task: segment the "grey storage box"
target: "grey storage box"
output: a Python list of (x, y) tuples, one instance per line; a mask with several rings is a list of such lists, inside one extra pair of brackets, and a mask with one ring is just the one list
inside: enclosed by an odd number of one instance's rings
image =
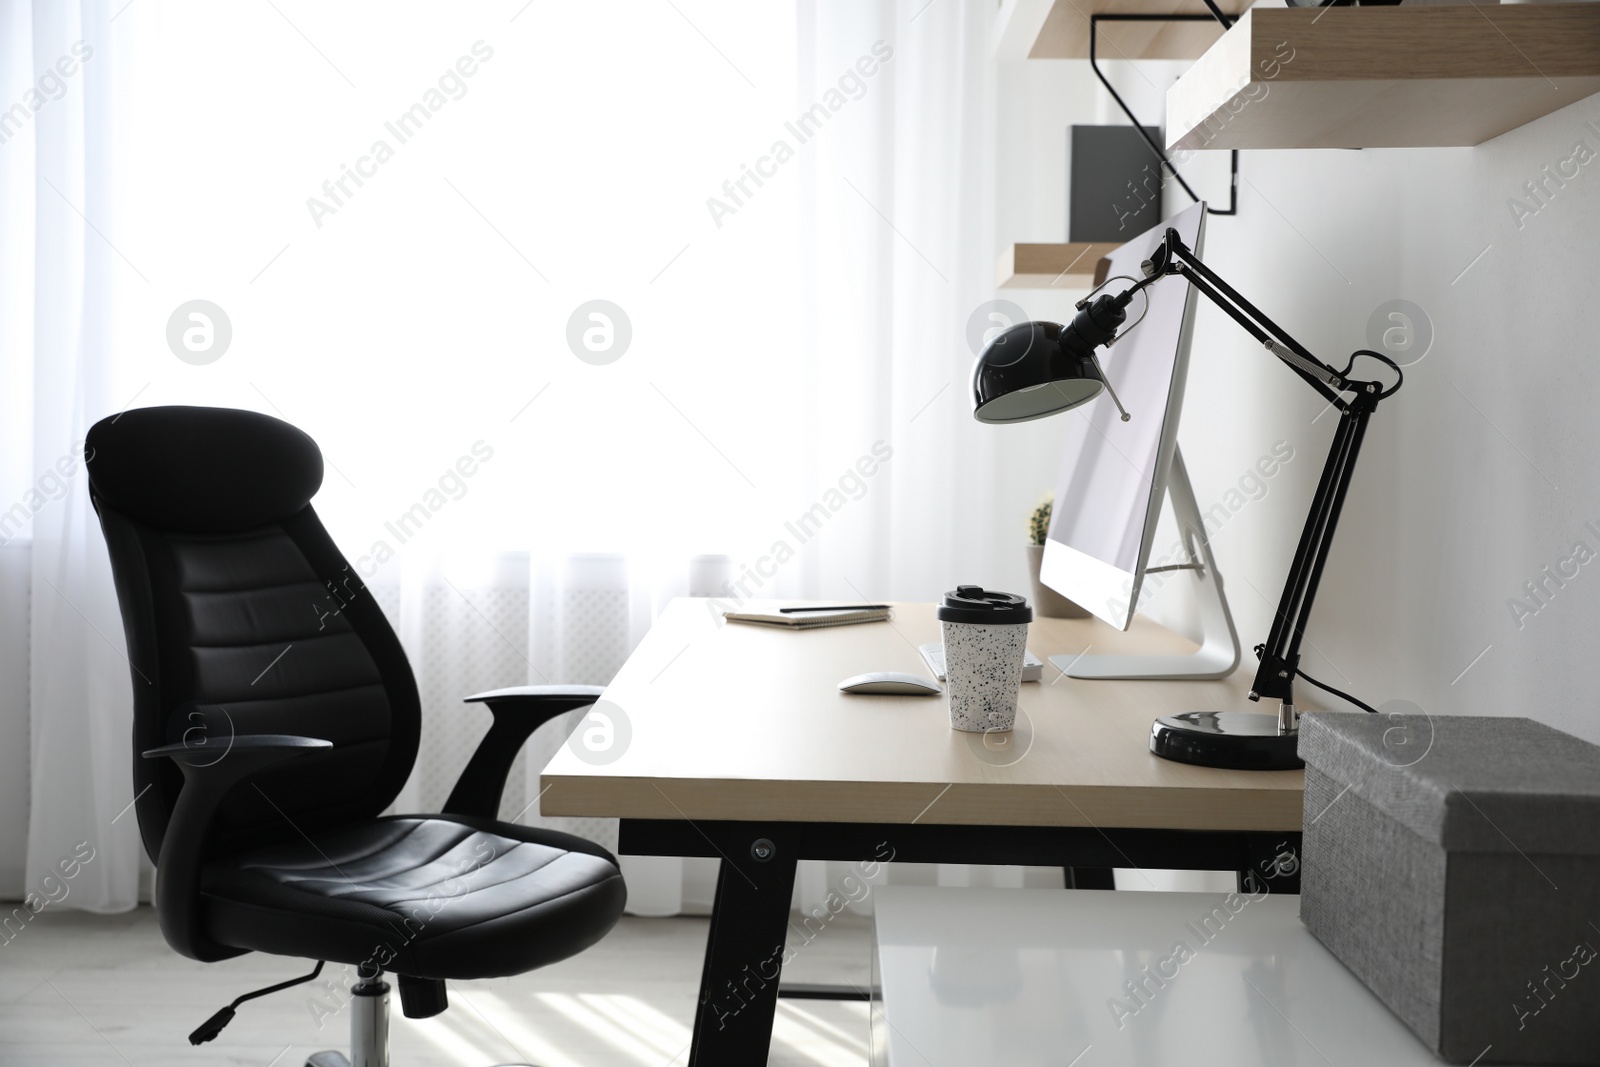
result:
[(1600, 1057), (1600, 790), (1600, 748), (1529, 719), (1316, 713), (1301, 717), (1299, 751), (1306, 764), (1301, 915), (1304, 925), (1440, 1056), (1458, 1064), (1595, 1064)]

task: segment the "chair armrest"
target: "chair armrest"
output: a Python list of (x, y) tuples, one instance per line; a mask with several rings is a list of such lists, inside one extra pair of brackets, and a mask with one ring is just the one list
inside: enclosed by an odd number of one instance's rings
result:
[(334, 747), (330, 741), (293, 735), (241, 735), (221, 744), (174, 743), (142, 752), (144, 759), (172, 758), (184, 774), (184, 783), (166, 828), (157, 862), (156, 903), (160, 927), (168, 943), (183, 955), (206, 962), (238, 955), (241, 950), (205, 939), (200, 927), (200, 874), (209, 827), (223, 799), (240, 782), (270, 765)]
[[(176, 759), (188, 782), (191, 769), (206, 770), (219, 767), (223, 760), (236, 752), (242, 757), (239, 763), (251, 765), (243, 771), (232, 774), (233, 782), (251, 770), (313, 751), (332, 748), (332, 743), (326, 740), (295, 735), (258, 734), (235, 736), (222, 746), (222, 756), (213, 755), (214, 749), (203, 743), (179, 742), (144, 751), (142, 757), (148, 759), (171, 757)], [(207, 781), (220, 781), (232, 767), (204, 776)]]
[(487, 691), (463, 698), (464, 702), (487, 702), (493, 710), (498, 704), (510, 710), (518, 709), (531, 710), (540, 705), (552, 702), (569, 702), (565, 710), (592, 704), (603, 695), (604, 687), (588, 685), (525, 685)]
[(536, 729), (559, 715), (595, 703), (603, 693), (603, 687), (582, 685), (529, 685), (493, 690), (466, 697), (465, 702), (486, 703), (493, 715), (493, 722), (460, 776), (443, 809), (444, 814), (472, 816), (492, 819), (497, 817), (505, 783), (517, 753)]

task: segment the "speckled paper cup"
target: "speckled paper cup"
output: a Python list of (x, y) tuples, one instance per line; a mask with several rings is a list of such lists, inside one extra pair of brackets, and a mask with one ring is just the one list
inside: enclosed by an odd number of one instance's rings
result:
[(1015, 723), (1028, 628), (1033, 613), (1023, 596), (986, 590), (978, 586), (961, 586), (946, 595), (937, 613), (942, 625), (946, 675), (946, 693), (951, 729), (980, 733), (1010, 731)]

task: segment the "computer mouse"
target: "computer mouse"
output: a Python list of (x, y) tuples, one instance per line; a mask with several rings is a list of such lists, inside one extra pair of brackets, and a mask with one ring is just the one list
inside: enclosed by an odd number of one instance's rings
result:
[(934, 680), (907, 673), (893, 672), (872, 672), (848, 678), (839, 683), (839, 690), (844, 693), (921, 696), (933, 696), (942, 694), (942, 687)]

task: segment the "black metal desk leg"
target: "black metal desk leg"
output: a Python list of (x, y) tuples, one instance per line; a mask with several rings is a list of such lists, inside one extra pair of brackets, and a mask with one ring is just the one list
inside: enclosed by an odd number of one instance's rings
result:
[(1254, 895), (1263, 892), (1293, 895), (1300, 894), (1300, 879), (1302, 834), (1298, 831), (1274, 834), (1251, 833), (1246, 835), (1245, 846), (1247, 866), (1238, 873), (1238, 892)]
[(1074, 889), (1093, 889), (1110, 890), (1115, 889), (1114, 872), (1113, 868), (1077, 867), (1063, 867), (1065, 888)]
[(797, 859), (795, 839), (774, 831), (769, 838), (752, 829), (746, 836), (729, 842), (728, 858), (721, 859), (693, 1033), (689, 1067), (763, 1067), (767, 1062), (784, 953)]

